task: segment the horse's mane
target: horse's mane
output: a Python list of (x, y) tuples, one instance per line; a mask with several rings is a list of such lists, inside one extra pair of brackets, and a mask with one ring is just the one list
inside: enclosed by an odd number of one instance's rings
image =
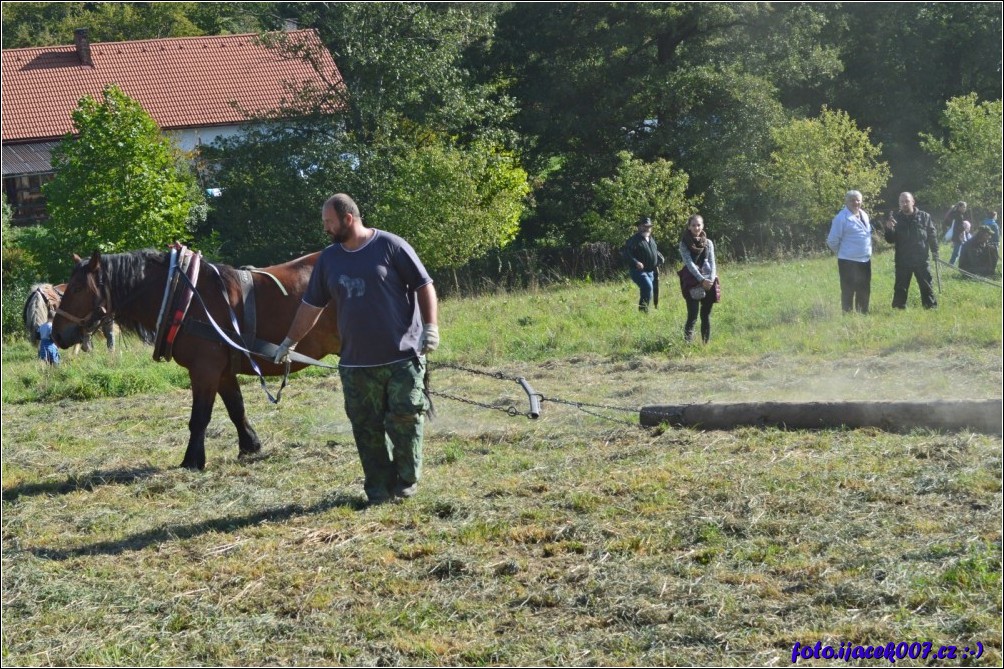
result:
[[(113, 305), (125, 304), (133, 299), (135, 291), (141, 288), (147, 277), (147, 267), (149, 262), (167, 265), (167, 253), (152, 249), (144, 249), (125, 253), (101, 254), (101, 260)], [(122, 329), (136, 334), (148, 343), (152, 342), (153, 334), (143, 325), (121, 313), (116, 312), (115, 321)], [(90, 259), (83, 258), (80, 267), (86, 266)]]
[[(140, 288), (147, 279), (147, 269), (150, 262), (166, 266), (169, 262), (169, 252), (149, 249), (113, 254), (104, 254), (100, 257), (106, 273), (113, 305), (126, 303), (132, 299), (136, 290)], [(122, 328), (138, 334), (148, 343), (153, 343), (154, 333), (133, 320), (116, 313), (116, 321)], [(230, 266), (217, 263), (212, 263), (228, 283), (237, 282), (235, 270)], [(163, 286), (158, 286), (156, 290), (161, 291)], [(203, 260), (204, 265), (209, 265), (208, 261)], [(155, 298), (160, 299), (159, 291)], [(89, 262), (84, 258), (83, 263)]]
[(38, 335), (38, 327), (47, 321), (52, 310), (46, 295), (47, 289), (52, 289), (51, 284), (40, 283), (32, 285), (23, 310), (23, 316), (25, 329), (32, 344), (37, 344), (39, 340)]

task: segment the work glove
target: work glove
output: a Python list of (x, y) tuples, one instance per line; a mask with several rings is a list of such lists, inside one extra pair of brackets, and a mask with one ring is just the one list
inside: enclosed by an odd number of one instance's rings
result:
[(286, 336), (275, 352), (274, 361), (277, 364), (286, 364), (289, 360), (289, 352), (294, 349), (297, 343)]
[(439, 336), (438, 325), (430, 323), (424, 325), (419, 344), (419, 348), (422, 355), (425, 355), (433, 351), (438, 347), (440, 339)]

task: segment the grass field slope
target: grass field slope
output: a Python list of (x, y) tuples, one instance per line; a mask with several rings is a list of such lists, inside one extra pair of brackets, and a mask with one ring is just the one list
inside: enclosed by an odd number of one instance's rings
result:
[[(252, 378), (243, 384), (249, 411), (265, 447), (258, 459), (238, 462), (235, 431), (219, 405), (209, 429), (205, 472), (181, 470), (190, 401), (182, 368), (150, 361), (150, 349), (128, 339), (121, 354), (66, 355), (59, 368), (44, 368), (26, 342), (3, 344), (3, 564), (2, 657), (4, 666), (361, 665), (791, 665), (794, 648), (907, 645), (897, 666), (927, 663), (908, 654), (955, 646), (956, 657), (935, 662), (947, 666), (1001, 664), (1001, 436), (983, 434), (834, 429), (813, 431), (640, 428), (637, 411), (642, 405), (716, 401), (988, 399), (1002, 396), (1002, 309), (1000, 288), (943, 274), (939, 309), (921, 310), (915, 287), (907, 311), (892, 311), (892, 254), (875, 257), (871, 315), (841, 314), (835, 260), (720, 266), (725, 295), (714, 311), (711, 344), (683, 344), (684, 305), (676, 284), (664, 278), (661, 307), (646, 316), (635, 310), (636, 288), (628, 281), (576, 283), (545, 290), (444, 300), (441, 304), (442, 347), (431, 357), (438, 418), (427, 426), (425, 474), (416, 498), (364, 510), (359, 465), (336, 373), (315, 369), (293, 377), (279, 405), (270, 405)], [(515, 377), (524, 377), (544, 399), (539, 420), (525, 418), (528, 401)], [(893, 666), (886, 660), (852, 659), (846, 666)], [(830, 665), (831, 661), (798, 655), (798, 664)]]

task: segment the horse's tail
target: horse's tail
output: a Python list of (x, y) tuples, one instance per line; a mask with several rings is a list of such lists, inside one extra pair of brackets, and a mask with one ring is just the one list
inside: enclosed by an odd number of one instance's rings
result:
[(38, 328), (49, 319), (51, 311), (49, 302), (46, 295), (47, 284), (34, 284), (31, 289), (23, 310), (24, 326), (29, 339), (35, 345), (39, 344)]

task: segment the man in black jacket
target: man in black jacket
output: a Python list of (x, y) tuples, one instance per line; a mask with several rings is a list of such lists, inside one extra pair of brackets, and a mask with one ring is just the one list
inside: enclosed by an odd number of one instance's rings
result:
[(927, 309), (935, 308), (937, 303), (932, 284), (932, 277), (928, 264), (928, 252), (938, 261), (938, 233), (929, 214), (916, 208), (913, 194), (904, 191), (899, 197), (899, 211), (891, 212), (885, 223), (885, 238), (887, 242), (895, 244), (895, 282), (892, 308), (905, 309), (911, 277), (916, 276), (921, 295), (922, 306)]

